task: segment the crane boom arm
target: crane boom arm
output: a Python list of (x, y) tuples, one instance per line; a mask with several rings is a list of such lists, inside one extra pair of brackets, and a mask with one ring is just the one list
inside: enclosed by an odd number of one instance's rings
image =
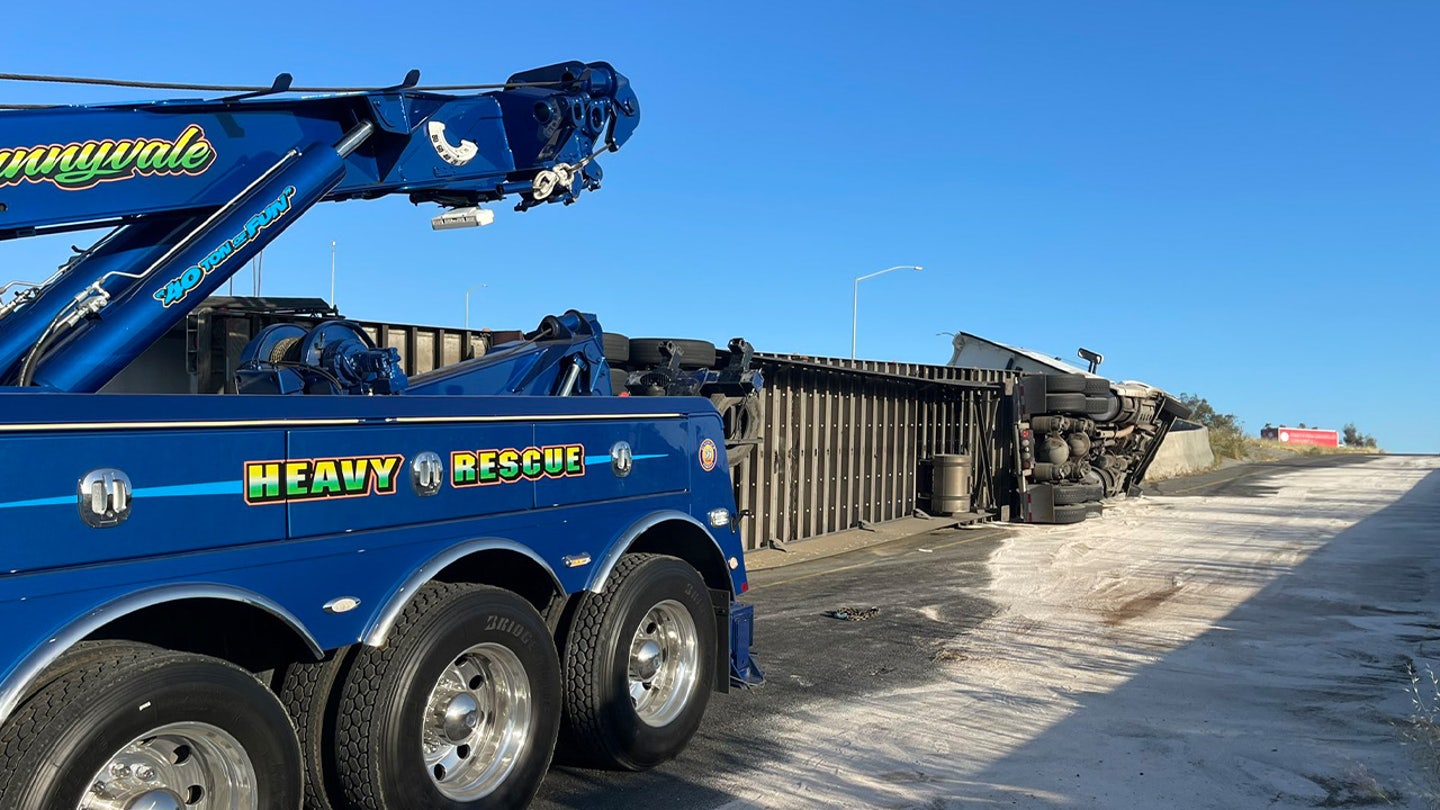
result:
[(621, 146), (638, 126), (640, 106), (626, 79), (606, 63), (567, 62), (513, 75), (503, 90), (463, 97), (412, 89), (414, 75), (397, 88), (311, 97), (254, 94), (218, 99), (0, 111), (0, 239), (112, 225), (112, 234), (71, 259), (49, 282), (0, 303), (0, 384), (37, 385), (72, 392), (96, 391), (316, 203), (405, 193), (413, 200), (457, 208), (517, 195), (520, 210), (545, 202), (573, 202), (583, 190), (599, 188), (601, 172), (593, 157)]
[[(511, 76), (513, 88), (461, 97), (401, 88), (314, 97), (246, 97), (0, 111), (0, 239), (24, 236), (42, 229), (89, 227), (98, 222), (216, 207), (227, 202), (288, 151), (315, 143), (333, 144), (358, 123), (368, 120), (377, 128), (373, 136), (346, 158), (344, 178), (322, 198), (326, 201), (404, 193), (416, 200), (460, 206), (520, 194), (533, 203), (532, 186), (537, 174), (558, 164), (578, 165), (597, 151), (619, 148), (639, 124), (639, 104), (626, 79), (607, 64), (571, 62)], [(598, 184), (598, 172), (580, 173), (574, 188), (563, 188), (542, 198), (545, 202), (567, 202), (586, 185)]]

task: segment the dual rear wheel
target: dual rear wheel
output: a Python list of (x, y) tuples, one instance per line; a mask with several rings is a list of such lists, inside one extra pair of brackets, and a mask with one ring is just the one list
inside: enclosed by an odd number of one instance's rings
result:
[(526, 806), (542, 783), (563, 724), (566, 748), (588, 765), (644, 769), (677, 755), (699, 726), (715, 674), (716, 620), (704, 582), (689, 564), (663, 555), (629, 555), (618, 563), (603, 593), (580, 596), (560, 653), (546, 623), (529, 603), (506, 590), (467, 584), (430, 584), (421, 589), (398, 619), (385, 646), (344, 648), (322, 663), (294, 665), (284, 675), (278, 697), (252, 674), (215, 658), (123, 642), (90, 643), (61, 659), (0, 732), (0, 807), (94, 810), (269, 810), (273, 808), (434, 808), (448, 810)]
[(529, 603), (506, 591), (475, 585), (428, 585), (406, 608), (385, 647), (356, 649), (337, 664), (328, 718), (326, 702), (290, 703), (311, 755), (310, 807), (448, 808), (519, 807), (528, 804), (545, 776), (559, 735), (577, 763), (639, 770), (678, 755), (698, 727), (706, 706), (715, 667), (715, 620), (705, 585), (693, 568), (678, 559), (654, 555), (630, 555), (620, 559), (603, 593), (581, 595), (563, 645), (563, 662), (542, 618)]
[(562, 750), (578, 764), (643, 770), (676, 756), (701, 723), (715, 676), (716, 623), (707, 586), (691, 566), (675, 558), (645, 553), (622, 557), (602, 593), (585, 594), (577, 608), (564, 647), (565, 707)]

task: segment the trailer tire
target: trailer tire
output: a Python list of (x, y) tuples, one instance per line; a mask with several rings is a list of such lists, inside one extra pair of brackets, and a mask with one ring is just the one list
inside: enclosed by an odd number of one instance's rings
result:
[(693, 567), (677, 558), (651, 554), (630, 554), (620, 559), (601, 593), (583, 594), (565, 643), (565, 719), (562, 729), (562, 747), (570, 758), (594, 766), (642, 771), (674, 757), (683, 749), (698, 728), (708, 702), (715, 665), (716, 623), (707, 587)]
[(761, 418), (761, 408), (758, 397), (753, 394), (742, 397), (727, 396), (722, 394), (709, 396), (710, 401), (722, 418), (723, 435), (727, 443), (737, 443), (750, 441), (758, 437)]
[(1100, 500), (1104, 495), (1104, 487), (1098, 484), (1076, 483), (1056, 485), (1054, 492), (1054, 504), (1058, 506), (1081, 504)]
[(495, 808), (527, 806), (548, 770), (560, 716), (560, 682), (555, 648), (547, 627), (531, 605), (513, 593), (488, 586), (430, 583), (419, 590), (396, 622), (384, 646), (358, 648), (339, 688), (334, 751), (338, 792), (351, 807)]
[(336, 782), (334, 761), (335, 725), (339, 692), (336, 687), (357, 648), (350, 646), (335, 651), (323, 661), (295, 663), (286, 669), (278, 694), (293, 720), (305, 767), (304, 807), (308, 810), (330, 810), (339, 804), (334, 797)]
[(607, 363), (612, 366), (626, 366), (630, 361), (631, 350), (629, 338), (622, 334), (607, 332), (602, 332), (602, 338), (603, 350)]
[(661, 345), (667, 340), (674, 343), (682, 355), (680, 365), (682, 369), (702, 369), (714, 367), (717, 361), (717, 350), (714, 344), (706, 341), (685, 339), (638, 338), (630, 340), (630, 362), (641, 367), (654, 367), (663, 365), (666, 361), (660, 350)]
[[(104, 781), (119, 806), (141, 805), (149, 795), (227, 805), (226, 793), (265, 808), (299, 808), (302, 798), (302, 774), (299, 748), (288, 716), (276, 697), (250, 673), (217, 658), (133, 645), (87, 665), (69, 670), (30, 697), (0, 730), (0, 769), (7, 777), (0, 785), (0, 807), (28, 808), (77, 807), (97, 782)], [(127, 764), (151, 767), (160, 777), (144, 782), (124, 776), (113, 776), (115, 761), (123, 753)]]
[(1108, 396), (1087, 396), (1085, 399), (1085, 414), (1093, 416), (1099, 416), (1108, 415), (1118, 404), (1118, 399)]
[(1079, 374), (1064, 373), (1060, 374), (1045, 374), (1046, 394), (1079, 393), (1085, 393), (1086, 376)]
[(1056, 505), (1053, 510), (1053, 524), (1072, 524), (1082, 522), (1086, 519), (1089, 509), (1086, 505), (1082, 504), (1072, 504)]
[(1111, 385), (1110, 380), (1104, 378), (1092, 377), (1086, 377), (1084, 384), (1083, 393), (1089, 396), (1107, 396), (1111, 394)]
[[(1111, 396), (1105, 398), (1106, 408), (1102, 411), (1096, 411), (1089, 414), (1093, 420), (1100, 423), (1112, 422), (1120, 415), (1122, 408), (1122, 404), (1119, 397)], [(1089, 406), (1089, 398), (1087, 398), (1087, 409)]]
[(1082, 393), (1061, 393), (1057, 394), (1047, 394), (1045, 399), (1046, 407), (1046, 413), (1061, 413), (1082, 414), (1086, 413), (1086, 396)]

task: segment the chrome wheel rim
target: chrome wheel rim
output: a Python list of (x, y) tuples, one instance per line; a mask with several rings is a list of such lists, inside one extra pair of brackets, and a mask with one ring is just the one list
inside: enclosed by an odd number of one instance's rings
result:
[(641, 720), (649, 726), (660, 727), (671, 722), (684, 710), (698, 678), (699, 650), (698, 633), (693, 619), (685, 606), (673, 600), (665, 600), (652, 607), (641, 621), (631, 641), (628, 668), (628, 690), (633, 707)]
[(80, 810), (258, 810), (258, 779), (254, 764), (239, 741), (224, 729), (205, 723), (181, 722), (161, 726), (136, 738), (112, 756), (91, 780), (91, 786), (76, 807)]
[(472, 801), (490, 794), (510, 776), (532, 735), (532, 695), (525, 668), (514, 652), (499, 644), (485, 643), (471, 647), (451, 661), (431, 691), (426, 703), (422, 729), (423, 760), (434, 784), (443, 795), (455, 801)]

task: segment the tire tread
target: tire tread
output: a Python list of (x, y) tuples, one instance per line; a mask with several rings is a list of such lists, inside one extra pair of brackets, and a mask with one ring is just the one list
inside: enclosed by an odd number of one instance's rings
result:
[[(273, 695), (247, 671), (225, 660), (193, 653), (174, 651), (132, 642), (116, 642), (84, 652), (71, 661), (71, 666), (29, 697), (9, 719), (0, 731), (0, 773), (11, 775), (25, 771), (25, 757), (35, 750), (36, 740), (49, 731), (49, 725), (74, 707), (93, 704), (95, 694), (107, 694), (120, 686), (145, 679), (147, 675), (178, 664), (200, 664), (228, 669), (254, 683), (256, 689), (273, 699)], [(0, 808), (31, 806), (18, 779), (8, 778), (0, 781)], [(291, 748), (296, 758), (296, 800), (299, 801), (299, 774), (298, 748)]]
[(623, 555), (612, 571), (604, 591), (583, 599), (574, 617), (562, 665), (562, 674), (565, 685), (563, 700), (565, 722), (562, 727), (568, 753), (589, 760), (586, 754), (600, 747), (608, 759), (615, 759), (615, 753), (609, 749), (600, 713), (594, 710), (600, 686), (597, 680), (597, 669), (589, 664), (598, 660), (601, 637), (601, 625), (620, 588), (616, 587), (632, 573), (650, 560), (659, 559), (661, 555), (638, 553)]
[[(359, 651), (344, 684), (337, 712), (337, 728), (335, 754), (337, 771), (342, 775), (340, 787), (346, 801), (353, 806), (378, 808), (384, 805), (374, 789), (377, 780), (363, 776), (379, 771), (380, 764), (374, 761), (369, 747), (359, 734), (348, 731), (356, 726), (368, 727), (372, 724), (378, 703), (370, 697), (381, 693), (384, 677), (384, 665), (395, 655), (395, 645), (387, 644), (377, 648), (366, 648)], [(460, 594), (479, 586), (431, 582), (420, 588), (399, 616), (388, 634), (390, 638), (401, 638), (431, 610)]]
[(335, 805), (331, 798), (332, 780), (326, 778), (333, 764), (329, 752), (325, 748), (325, 725), (335, 721), (329, 716), (335, 697), (335, 689), (339, 684), (352, 648), (341, 648), (324, 661), (296, 663), (287, 669), (278, 696), (291, 716), (305, 761), (305, 809), (310, 810), (331, 810)]
[(1045, 375), (1046, 387), (1046, 394), (1077, 393), (1083, 393), (1085, 389), (1086, 379), (1085, 375), (1070, 373), (1055, 373)]

